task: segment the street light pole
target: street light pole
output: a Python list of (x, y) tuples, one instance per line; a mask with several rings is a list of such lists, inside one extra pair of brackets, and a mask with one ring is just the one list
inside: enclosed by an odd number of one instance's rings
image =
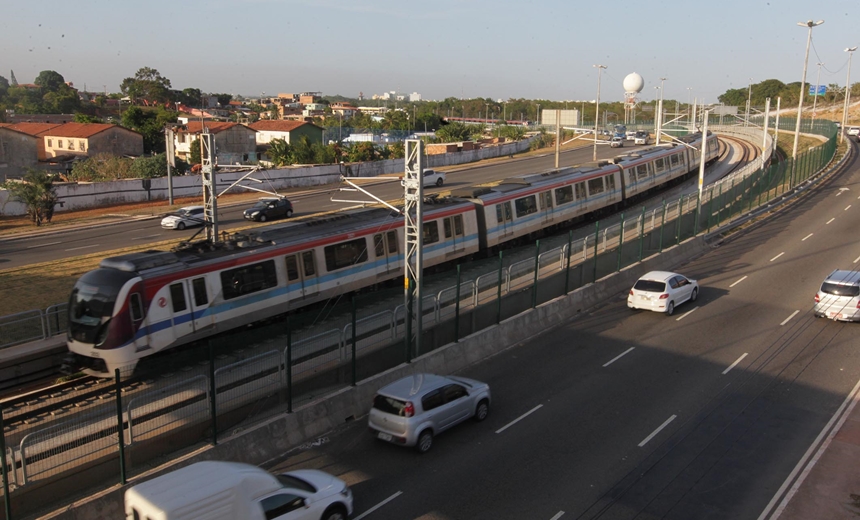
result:
[(593, 160), (596, 161), (597, 159), (597, 137), (599, 118), (598, 119), (599, 110), (600, 92), (601, 74), (602, 70), (607, 68), (607, 66), (598, 64), (592, 66), (598, 69), (598, 83), (596, 103), (595, 116), (594, 145), (593, 143)]
[(749, 78), (748, 100), (746, 106), (746, 113), (745, 117), (744, 126), (749, 126), (750, 113), (751, 109), (751, 83), (754, 78)]
[(806, 78), (810, 44), (811, 40), (812, 28), (820, 25), (824, 23), (824, 21), (813, 22), (811, 19), (806, 22), (798, 22), (797, 25), (808, 27), (808, 32), (802, 78), (801, 83), (799, 100), (795, 132), (792, 151), (792, 158), (796, 159), (800, 131), (802, 110), (804, 97), (805, 83)]
[(656, 145), (660, 145), (660, 140), (662, 129), (663, 106), (664, 92), (664, 81), (668, 78), (662, 77), (658, 79), (661, 81), (660, 92), (659, 110), (658, 117), (658, 129), (656, 135)]
[(847, 124), (847, 111), (849, 106), (850, 90), (850, 77), (851, 59), (853, 56), (853, 52), (857, 50), (857, 46), (848, 48), (844, 51), (849, 53), (848, 70), (848, 75), (846, 80), (845, 95), (844, 103), (842, 120), (840, 132), (840, 142), (844, 141), (844, 134), (846, 130), (845, 128)]
[(536, 125), (540, 125), (540, 103), (537, 103), (536, 115), (535, 122)]
[(692, 124), (692, 119), (691, 114), (692, 104), (691, 106), (692, 100), (691, 95), (692, 87), (687, 87), (688, 93), (688, 119), (691, 124)]
[(820, 77), (821, 67), (825, 64), (820, 62), (817, 64), (818, 68), (816, 84), (814, 92), (813, 112), (812, 119), (814, 122), (816, 115), (816, 110), (818, 94), (820, 82)]
[(658, 91), (662, 91), (662, 86), (654, 86), (655, 93), (654, 96), (654, 114), (655, 134), (659, 140), (659, 120), (658, 122), (659, 104)]

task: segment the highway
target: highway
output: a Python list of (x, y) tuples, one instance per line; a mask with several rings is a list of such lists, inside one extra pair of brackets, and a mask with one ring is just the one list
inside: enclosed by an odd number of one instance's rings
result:
[(698, 301), (680, 306), (673, 317), (626, 309), (626, 294), (620, 294), (586, 315), (513, 347), (461, 374), (491, 383), (494, 401), (489, 418), (483, 423), (469, 422), (439, 436), (426, 456), (374, 440), (367, 432), (364, 416), (286, 455), (272, 470), (314, 467), (339, 475), (354, 488), (357, 519), (472, 518), (517, 519), (756, 519), (860, 377), (860, 357), (855, 338), (858, 325), (813, 318), (813, 297), (822, 280), (835, 268), (853, 269), (860, 261), (856, 232), (860, 219), (860, 170), (855, 162), (848, 171), (766, 221), (754, 225), (678, 271), (698, 280), (702, 288)]
[[(190, 228), (183, 231), (160, 228), (160, 218), (130, 219), (105, 226), (73, 229), (39, 234), (25, 238), (0, 238), (0, 269), (13, 268), (35, 263), (55, 260), (177, 238), (189, 238), (201, 228)], [(546, 154), (481, 165), (461, 167), (449, 175), (443, 188), (424, 188), (428, 194), (500, 179), (519, 174), (542, 171), (553, 168), (555, 163), (554, 153), (549, 149)], [(294, 195), (286, 194), (294, 203), (295, 217), (344, 208), (355, 204), (330, 202), (331, 197), (343, 199), (370, 200), (363, 194), (336, 191), (341, 185), (328, 185)], [(242, 216), (242, 212), (253, 203), (247, 202), (219, 209), (219, 226), (221, 230), (228, 230), (250, 224)], [(361, 178), (362, 183), (372, 182), (373, 186), (369, 191), (386, 200), (402, 199), (402, 188), (397, 180), (373, 182), (372, 178)], [(560, 167), (581, 165), (592, 160), (592, 147), (563, 151), (560, 156)], [(624, 148), (616, 149), (605, 146), (598, 146), (598, 158), (609, 158), (638, 148), (630, 142)]]

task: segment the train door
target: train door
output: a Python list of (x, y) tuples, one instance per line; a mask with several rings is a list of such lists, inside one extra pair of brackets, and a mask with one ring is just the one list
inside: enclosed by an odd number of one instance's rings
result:
[[(129, 297), (129, 318), (131, 321), (131, 330), (135, 331), (134, 342), (136, 350), (139, 352), (148, 348), (150, 341), (148, 325), (151, 313), (145, 313), (144, 310), (143, 300), (140, 292), (132, 292)], [(141, 330), (146, 330), (147, 334), (137, 334)]]
[(290, 288), (290, 299), (292, 300), (305, 298), (318, 293), (318, 286), (314, 251), (310, 250), (297, 254), (289, 255), (285, 257), (287, 272), (287, 281)]
[(381, 262), (378, 270), (378, 274), (384, 274), (398, 269), (398, 249), (397, 232), (392, 230), (385, 233), (381, 233), (374, 235), (374, 243), (376, 258)]
[(500, 238), (506, 236), (513, 234), (514, 230), (511, 205), (510, 201), (502, 203), (496, 205), (497, 220)]
[(456, 216), (445, 218), (443, 222), (444, 228), (445, 239), (452, 242), (450, 249), (446, 247), (447, 252), (451, 252), (463, 249), (464, 245), (464, 232), (463, 219), (462, 215), (456, 215)]
[(195, 331), (214, 326), (214, 316), (208, 311), (209, 307), (209, 295), (205, 277), (199, 277), (186, 281), (188, 293), (191, 295), (191, 307), (193, 319), (193, 327)]
[(551, 222), (553, 219), (553, 206), (552, 195), (551, 191), (547, 191), (539, 194), (539, 199), (540, 209), (542, 210), (543, 218), (543, 222)]
[(605, 178), (608, 194), (609, 192), (608, 199), (610, 203), (616, 203), (619, 199), (615, 181), (615, 173), (605, 176)]
[(190, 301), (187, 281), (180, 281), (169, 285), (170, 300), (169, 309), (171, 310), (172, 328), (175, 338), (181, 338), (194, 332), (194, 323), (189, 303)]
[(586, 191), (584, 182), (579, 182), (574, 185), (575, 200), (578, 207), (578, 213), (581, 214), (587, 211), (588, 207), (588, 203)]

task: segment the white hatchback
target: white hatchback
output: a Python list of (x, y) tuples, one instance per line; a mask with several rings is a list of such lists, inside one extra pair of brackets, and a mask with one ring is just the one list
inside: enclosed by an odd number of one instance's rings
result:
[(641, 277), (629, 292), (627, 302), (628, 307), (632, 309), (640, 309), (666, 313), (668, 315), (672, 315), (676, 306), (687, 301), (695, 301), (698, 296), (699, 287), (697, 281), (689, 279), (676, 273), (661, 271), (652, 271)]
[(161, 222), (161, 228), (183, 230), (187, 227), (199, 226), (204, 224), (204, 206), (188, 206), (180, 209), (164, 217)]

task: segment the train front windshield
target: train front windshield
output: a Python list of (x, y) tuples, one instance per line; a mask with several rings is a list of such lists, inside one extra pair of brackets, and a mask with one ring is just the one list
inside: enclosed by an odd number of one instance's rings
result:
[(69, 319), (69, 337), (80, 342), (96, 344), (100, 332), (106, 332), (106, 325), (112, 314), (118, 294), (126, 282), (137, 275), (132, 273), (110, 269), (101, 268), (84, 274), (76, 283), (71, 294), (68, 307)]

